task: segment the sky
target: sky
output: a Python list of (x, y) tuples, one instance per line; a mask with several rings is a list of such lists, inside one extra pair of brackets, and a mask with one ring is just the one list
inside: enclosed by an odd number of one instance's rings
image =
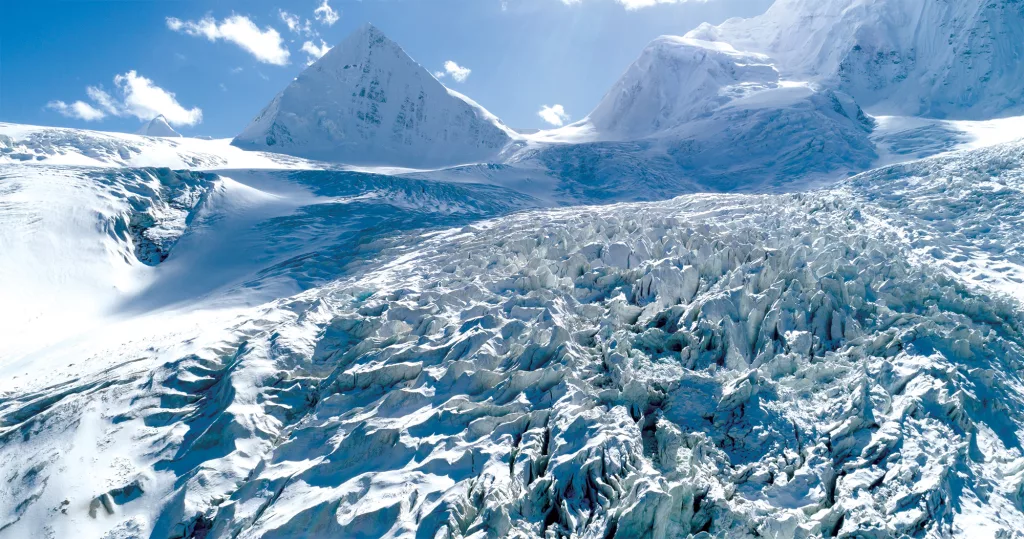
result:
[(365, 22), (373, 23), (446, 85), (469, 96), (514, 128), (548, 128), (584, 118), (649, 42), (660, 35), (680, 35), (703, 22), (718, 23), (732, 16), (753, 16), (766, 10), (772, 0), (295, 0), (174, 1), (0, 0), (0, 122), (132, 132), (160, 113), (185, 136), (231, 137), (240, 132), (261, 109), (314, 59)]

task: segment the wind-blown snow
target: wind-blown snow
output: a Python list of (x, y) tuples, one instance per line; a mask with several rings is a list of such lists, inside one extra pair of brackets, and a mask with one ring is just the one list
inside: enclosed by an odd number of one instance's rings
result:
[(368, 25), (358, 30), (304, 71), (262, 111), (259, 116), (232, 142), (237, 146), (330, 161), (364, 165), (391, 165), (426, 167), (472, 163), (493, 160), (511, 140), (513, 132), (478, 104), (446, 88), (375, 27)]

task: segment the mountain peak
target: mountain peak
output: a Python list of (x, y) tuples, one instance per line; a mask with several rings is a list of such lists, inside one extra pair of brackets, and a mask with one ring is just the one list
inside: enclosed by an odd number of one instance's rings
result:
[(418, 64), (397, 44), (372, 25), (366, 24), (356, 30), (289, 84), (234, 141), (236, 146), (350, 164), (435, 167), (492, 160), (511, 139), (510, 131), (495, 117), (471, 100), (449, 90)]
[(164, 115), (160, 114), (142, 126), (135, 134), (158, 137), (182, 137), (170, 125)]

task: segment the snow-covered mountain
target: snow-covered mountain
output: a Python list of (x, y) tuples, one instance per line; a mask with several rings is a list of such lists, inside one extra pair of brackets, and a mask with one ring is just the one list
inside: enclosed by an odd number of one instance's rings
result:
[(730, 101), (745, 94), (778, 87), (779, 75), (765, 57), (738, 52), (727, 44), (706, 42), (664, 35), (647, 46), (586, 120), (603, 137), (630, 140), (648, 136), (678, 127), (687, 122), (707, 116)]
[(169, 124), (163, 115), (159, 115), (154, 118), (142, 126), (135, 134), (154, 137), (182, 137)]
[(431, 167), (495, 160), (514, 135), (496, 117), (468, 98), (444, 86), (374, 26), (366, 25), (355, 32), (304, 71), (276, 97), (232, 143), (240, 147), (285, 153), (303, 157), (350, 164)]
[(589, 116), (576, 124), (531, 136), (543, 143), (515, 153), (514, 161), (536, 160), (570, 182), (590, 182), (584, 189), (610, 191), (611, 183), (619, 183), (624, 191), (635, 191), (640, 201), (647, 189), (662, 195), (696, 191), (758, 191), (835, 177), (868, 169), (877, 157), (870, 136), (874, 124), (849, 95), (813, 84), (785, 81), (763, 55), (739, 52), (726, 44), (665, 35), (649, 44)]
[(777, 0), (765, 14), (747, 19), (731, 19), (718, 26), (704, 25), (687, 34), (689, 38), (730, 43), (734, 48), (767, 54), (786, 77), (798, 80), (813, 80), (851, 94), (864, 106), (877, 113), (977, 119), (1024, 113), (1021, 85), (1024, 74), (1024, 9), (1017, 0), (834, 0)]

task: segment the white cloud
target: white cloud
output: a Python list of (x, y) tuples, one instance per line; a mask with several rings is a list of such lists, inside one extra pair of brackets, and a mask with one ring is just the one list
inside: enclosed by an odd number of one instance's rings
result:
[(174, 31), (181, 32), (194, 36), (200, 36), (214, 42), (220, 39), (236, 44), (262, 62), (275, 65), (287, 65), (290, 53), (284, 45), (281, 35), (273, 28), (268, 26), (262, 30), (247, 17), (239, 15), (233, 15), (218, 23), (213, 17), (206, 17), (197, 22), (191, 21), (184, 21), (171, 17), (166, 19), (167, 27)]
[(179, 104), (174, 93), (165, 90), (155, 85), (152, 80), (139, 75), (133, 70), (114, 78), (115, 85), (119, 88), (123, 96), (123, 110), (128, 114), (133, 115), (142, 120), (148, 120), (162, 114), (170, 124), (177, 126), (183, 125), (192, 126), (202, 121), (202, 110), (197, 107), (187, 109)]
[(279, 10), (279, 14), (281, 19), (287, 26), (289, 30), (294, 33), (311, 37), (317, 35), (317, 31), (312, 28), (312, 22), (308, 19), (302, 21), (301, 17), (283, 10)]
[(331, 50), (332, 47), (327, 45), (321, 38), (319, 47), (311, 41), (305, 41), (300, 49), (308, 55), (307, 64), (311, 64)]
[(92, 104), (80, 101), (70, 104), (57, 100), (49, 102), (47, 107), (65, 116), (90, 121), (100, 120), (109, 115), (119, 117), (134, 116), (143, 121), (148, 121), (159, 115), (163, 115), (170, 124), (178, 126), (192, 126), (202, 121), (202, 110), (197, 107), (188, 109), (178, 103), (175, 94), (155, 85), (153, 81), (132, 71), (114, 76), (114, 84), (121, 97), (115, 97), (98, 86), (87, 86), (86, 93)]
[(468, 79), (472, 71), (471, 69), (459, 65), (455, 62), (450, 60), (445, 62), (443, 71), (438, 71), (434, 72), (434, 76), (439, 79), (443, 78), (447, 75), (450, 75), (457, 82), (461, 83)]
[(107, 113), (116, 116), (121, 114), (121, 108), (114, 98), (101, 88), (93, 86), (88, 86), (86, 89), (87, 96), (99, 106), (103, 110)]
[(323, 0), (320, 6), (314, 10), (315, 19), (328, 26), (333, 26), (340, 18), (339, 14), (328, 4), (328, 0)]
[(47, 103), (47, 108), (54, 110), (64, 116), (79, 119), (86, 121), (95, 121), (103, 119), (106, 115), (104, 112), (82, 101), (76, 101), (69, 105), (62, 101), (57, 100)]
[(566, 112), (563, 106), (559, 104), (557, 104), (550, 106), (544, 105), (537, 114), (547, 123), (556, 127), (560, 127), (570, 120), (570, 116)]

